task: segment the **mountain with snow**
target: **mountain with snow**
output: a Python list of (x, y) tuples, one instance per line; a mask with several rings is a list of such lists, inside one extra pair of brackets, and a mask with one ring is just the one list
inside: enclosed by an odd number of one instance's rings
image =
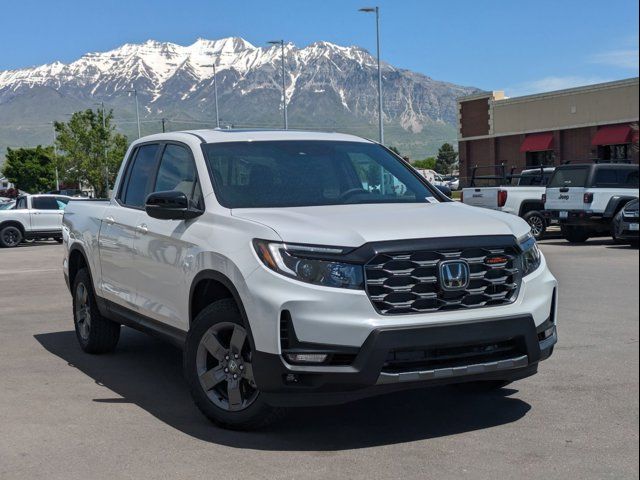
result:
[[(113, 111), (117, 127), (135, 139), (135, 105), (131, 91), (137, 91), (144, 134), (160, 131), (163, 117), (168, 130), (214, 127), (215, 120), (214, 89), (214, 65), (221, 123), (225, 126), (242, 127), (280, 127), (282, 123), (281, 46), (256, 47), (242, 38), (231, 37), (218, 40), (200, 39), (188, 46), (150, 40), (142, 44), (126, 44), (111, 51), (87, 54), (68, 64), (59, 62), (18, 70), (0, 71), (0, 156), (7, 147), (51, 143), (51, 120), (64, 120), (67, 114), (102, 102)], [(317, 42), (303, 48), (285, 43), (286, 94), (290, 127), (344, 131), (375, 138), (377, 129), (377, 67), (375, 58), (366, 50), (355, 46), (345, 47), (326, 42)], [(423, 156), (434, 151), (442, 142), (455, 140), (456, 98), (478, 90), (435, 80), (427, 76), (384, 63), (382, 67), (386, 142), (413, 156)]]

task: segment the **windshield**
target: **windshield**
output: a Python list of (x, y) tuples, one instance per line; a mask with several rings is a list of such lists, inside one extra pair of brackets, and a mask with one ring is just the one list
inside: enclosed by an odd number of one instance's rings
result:
[(217, 197), (221, 204), (228, 208), (290, 207), (376, 203), (421, 203), (437, 201), (433, 192), (405, 165), (379, 145), (361, 142), (323, 141), (247, 141), (208, 144), (203, 147)]
[(583, 167), (563, 168), (556, 169), (553, 176), (550, 181), (548, 187), (551, 188), (574, 187), (585, 187), (589, 171), (588, 165)]

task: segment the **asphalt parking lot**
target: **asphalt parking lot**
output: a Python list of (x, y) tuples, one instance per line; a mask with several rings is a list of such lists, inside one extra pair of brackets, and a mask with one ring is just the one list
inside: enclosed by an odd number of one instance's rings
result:
[(561, 287), (559, 323), (560, 342), (553, 357), (542, 365), (539, 374), (493, 394), (462, 394), (451, 388), (437, 388), (379, 397), (337, 407), (295, 410), (282, 422), (266, 430), (249, 433), (223, 431), (209, 424), (193, 405), (181, 375), (181, 354), (177, 349), (131, 330), (125, 330), (115, 355), (95, 356), (84, 355), (77, 345), (72, 326), (70, 299), (60, 271), (62, 247), (48, 242), (8, 250), (0, 250), (0, 479), (200, 478), (218, 476), (225, 479), (426, 478), (638, 478), (639, 367), (638, 346), (638, 249), (614, 245), (608, 240), (593, 240), (582, 246), (572, 246), (562, 240), (546, 240), (541, 246)]

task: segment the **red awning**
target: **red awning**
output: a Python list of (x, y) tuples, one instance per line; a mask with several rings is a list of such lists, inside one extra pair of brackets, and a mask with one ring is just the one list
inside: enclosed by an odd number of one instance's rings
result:
[(552, 132), (546, 132), (540, 133), (530, 134), (526, 136), (520, 148), (520, 152), (541, 151), (552, 150), (554, 137)]
[(591, 143), (593, 146), (604, 145), (612, 145), (630, 143), (630, 141), (632, 130), (628, 123), (623, 125), (612, 125), (600, 127), (594, 136)]

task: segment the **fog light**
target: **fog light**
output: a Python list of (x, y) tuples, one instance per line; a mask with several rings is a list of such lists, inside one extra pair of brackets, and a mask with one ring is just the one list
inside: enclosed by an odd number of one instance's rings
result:
[(313, 353), (289, 353), (285, 355), (286, 359), (292, 363), (322, 363), (326, 360), (328, 356), (327, 354)]
[(551, 327), (544, 331), (544, 335), (545, 339), (548, 338), (553, 335), (555, 328), (556, 327)]

